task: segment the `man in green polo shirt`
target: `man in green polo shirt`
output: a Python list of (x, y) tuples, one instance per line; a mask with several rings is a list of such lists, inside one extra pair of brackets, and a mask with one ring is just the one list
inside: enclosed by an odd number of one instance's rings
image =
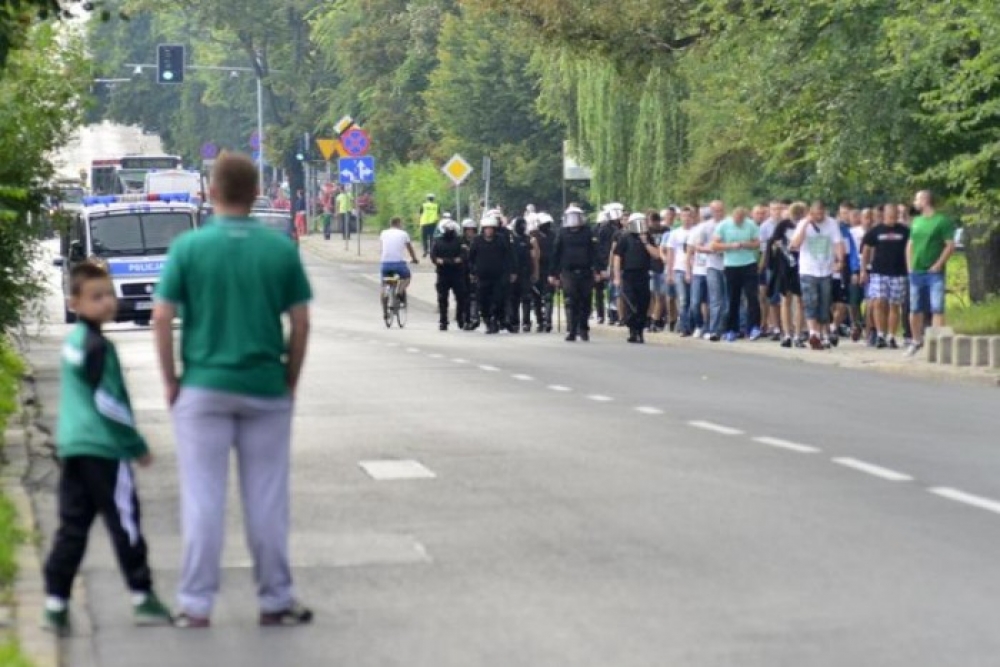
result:
[[(258, 188), (256, 167), (247, 156), (226, 153), (214, 165), (210, 192), (215, 212), (214, 223), (180, 237), (171, 247), (157, 290), (154, 323), (159, 360), (173, 414), (181, 484), (183, 560), (178, 599), (181, 611), (176, 625), (187, 628), (207, 627), (220, 580), (220, 561), (226, 525), (225, 510), (230, 448), (235, 448), (238, 459), (246, 528), (255, 566), (261, 625), (293, 625), (310, 622), (313, 614), (294, 600), (288, 555), (290, 442), (293, 401), (307, 346), (311, 290), (294, 243), (249, 217)], [(172, 320), (181, 313), (183, 375), (178, 379), (174, 357)], [(286, 347), (281, 318), (287, 312), (291, 319), (291, 336)]]
[(923, 337), (926, 324), (925, 312), (931, 312), (934, 327), (944, 327), (945, 299), (946, 290), (945, 269), (954, 248), (955, 226), (947, 217), (936, 211), (933, 193), (925, 190), (916, 194), (915, 206), (921, 213), (911, 224), (909, 241), (906, 248), (906, 257), (909, 274), (910, 300), (910, 321), (912, 333), (912, 341), (906, 352), (906, 356), (915, 356), (923, 346)]
[(724, 263), (724, 273), (729, 297), (727, 342), (733, 342), (737, 340), (740, 329), (740, 312), (742, 299), (746, 298), (748, 314), (749, 340), (757, 340), (761, 337), (760, 322), (760, 305), (757, 297), (758, 271), (759, 229), (755, 222), (749, 218), (747, 208), (740, 207), (734, 210), (732, 217), (722, 222), (715, 230), (712, 242), (713, 250), (723, 253)]

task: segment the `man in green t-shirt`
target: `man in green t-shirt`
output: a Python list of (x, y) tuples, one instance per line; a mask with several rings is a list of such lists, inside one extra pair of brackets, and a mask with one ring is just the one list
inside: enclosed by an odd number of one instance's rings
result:
[[(213, 169), (211, 195), (216, 215), (212, 224), (179, 237), (171, 247), (157, 290), (154, 317), (158, 354), (174, 421), (181, 483), (183, 560), (178, 599), (181, 610), (178, 627), (207, 627), (220, 580), (220, 561), (226, 524), (225, 510), (230, 448), (235, 448), (238, 459), (246, 528), (255, 566), (261, 625), (295, 625), (311, 621), (312, 613), (294, 600), (288, 555), (290, 442), (293, 402), (307, 346), (311, 290), (294, 243), (249, 217), (258, 188), (256, 167), (247, 156), (228, 154), (218, 159)], [(178, 379), (174, 357), (172, 320), (181, 313), (183, 375)], [(286, 347), (282, 327), (282, 314), (289, 313), (292, 334)]]
[(342, 235), (345, 240), (349, 240), (351, 232), (351, 220), (353, 213), (354, 204), (350, 190), (350, 186), (342, 186), (340, 193), (335, 197), (335, 206), (337, 218), (341, 226)]
[(725, 278), (729, 297), (727, 342), (736, 342), (740, 329), (740, 314), (742, 298), (746, 298), (748, 314), (749, 340), (754, 341), (761, 337), (760, 320), (760, 306), (757, 296), (758, 274), (759, 228), (753, 220), (749, 219), (747, 209), (742, 206), (734, 210), (732, 217), (724, 221), (716, 227), (712, 241), (713, 250), (723, 253)]
[(910, 302), (910, 321), (912, 333), (912, 341), (906, 352), (907, 356), (915, 356), (923, 346), (923, 337), (926, 324), (925, 312), (931, 312), (934, 327), (944, 327), (945, 297), (945, 268), (954, 248), (955, 226), (947, 217), (936, 211), (933, 193), (925, 190), (916, 194), (915, 206), (921, 213), (911, 224), (909, 241), (906, 247), (906, 259), (909, 272)]

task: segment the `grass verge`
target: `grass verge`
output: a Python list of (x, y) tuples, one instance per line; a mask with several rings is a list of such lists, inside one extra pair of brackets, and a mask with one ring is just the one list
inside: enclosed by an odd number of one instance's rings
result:
[(1000, 296), (992, 297), (981, 303), (975, 304), (970, 303), (968, 287), (969, 283), (967, 259), (963, 253), (956, 253), (949, 261), (947, 271), (947, 322), (958, 334), (969, 335), (1000, 335)]
[[(11, 502), (0, 493), (0, 598), (7, 598), (17, 572), (16, 549), (27, 538), (20, 525), (15, 509)], [(17, 409), (17, 394), (19, 381), (24, 371), (24, 365), (21, 359), (5, 341), (0, 340), (0, 441), (9, 418)], [(31, 667), (30, 663), (23, 655), (14, 641), (0, 641), (0, 665), (7, 667)]]

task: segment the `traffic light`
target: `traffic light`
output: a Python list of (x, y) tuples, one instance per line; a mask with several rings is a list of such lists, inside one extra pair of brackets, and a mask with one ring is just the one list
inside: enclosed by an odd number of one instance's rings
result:
[(178, 84), (183, 82), (184, 78), (184, 69), (185, 47), (182, 45), (158, 45), (157, 76), (157, 81), (161, 84)]

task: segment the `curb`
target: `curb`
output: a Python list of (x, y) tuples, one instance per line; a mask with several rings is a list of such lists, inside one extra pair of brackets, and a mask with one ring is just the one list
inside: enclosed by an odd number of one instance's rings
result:
[(30, 497), (22, 482), (28, 468), (30, 442), (36, 435), (31, 427), (25, 425), (24, 397), (19, 393), (18, 404), (22, 410), (13, 416), (4, 433), (4, 449), (8, 462), (0, 473), (0, 488), (14, 506), (27, 539), (18, 547), (16, 555), (18, 570), (13, 589), (15, 603), (14, 633), (22, 652), (35, 667), (58, 667), (60, 663), (59, 642), (55, 635), (44, 630), (41, 624), (45, 601), (45, 589), (41, 561), (37, 546), (38, 523)]

